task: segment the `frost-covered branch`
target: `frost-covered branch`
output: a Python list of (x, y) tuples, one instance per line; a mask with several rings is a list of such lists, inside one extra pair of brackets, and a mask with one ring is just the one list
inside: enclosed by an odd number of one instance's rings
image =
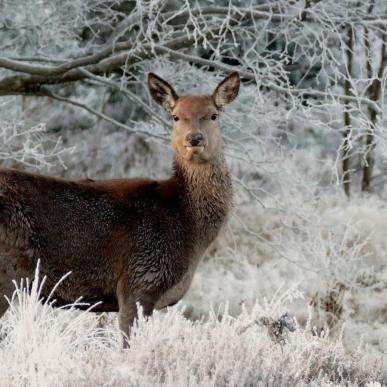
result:
[(62, 142), (60, 138), (54, 141), (47, 136), (46, 129), (44, 124), (40, 124), (30, 127), (23, 122), (7, 121), (0, 122), (0, 164), (3, 166), (22, 165), (26, 167), (42, 169), (43, 168), (47, 169), (59, 163), (64, 166), (62, 157), (72, 152), (73, 148), (67, 148), (63, 147)]

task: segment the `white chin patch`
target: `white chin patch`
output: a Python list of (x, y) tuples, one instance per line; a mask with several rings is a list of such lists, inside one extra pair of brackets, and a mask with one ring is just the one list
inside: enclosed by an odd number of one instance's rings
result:
[(186, 146), (187, 155), (187, 159), (191, 160), (192, 159), (196, 158), (196, 156), (198, 156), (203, 152), (204, 148), (204, 146)]

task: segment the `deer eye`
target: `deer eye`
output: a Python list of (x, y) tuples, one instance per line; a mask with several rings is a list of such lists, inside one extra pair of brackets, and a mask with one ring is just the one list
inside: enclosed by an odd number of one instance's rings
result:
[(172, 116), (174, 121), (179, 121), (179, 117), (178, 117), (175, 115)]
[(212, 119), (213, 121), (217, 119), (218, 115), (217, 114), (213, 114), (211, 117), (211, 121)]

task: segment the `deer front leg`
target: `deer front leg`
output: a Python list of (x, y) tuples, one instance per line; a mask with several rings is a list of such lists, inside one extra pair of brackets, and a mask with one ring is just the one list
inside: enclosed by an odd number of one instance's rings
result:
[[(5, 297), (11, 299), (15, 289), (14, 280), (19, 285), (22, 278), (25, 287), (26, 285), (25, 278), (33, 279), (34, 270), (32, 258), (16, 250), (11, 254), (9, 254), (9, 249), (5, 245), (0, 243), (0, 319), (4, 314), (9, 306), (8, 302)], [(6, 253), (7, 249), (8, 253)]]
[[(15, 291), (15, 287), (13, 282), (12, 281), (13, 277), (7, 276), (7, 274), (3, 269), (2, 271), (1, 269), (0, 279), (0, 320), (7, 310), (9, 306), (9, 304), (6, 298), (11, 299), (12, 297), (13, 292)], [(21, 278), (15, 278), (19, 283), (20, 279)], [(0, 264), (0, 270), (1, 266)]]
[(4, 295), (4, 293), (0, 286), (0, 320), (3, 315), (4, 315), (7, 310), (9, 305)]
[(129, 340), (131, 332), (131, 329), (137, 316), (137, 306), (135, 301), (130, 298), (126, 298), (118, 296), (119, 309), (118, 320), (119, 324), (119, 328), (123, 335), (123, 347), (128, 349), (129, 345)]
[(30, 264), (27, 258), (18, 257), (18, 258), (2, 254), (2, 247), (0, 244), (0, 319), (4, 314), (9, 306), (8, 302), (5, 297), (5, 296), (11, 299), (12, 295), (15, 290), (15, 286), (13, 280), (19, 283), (21, 278), (26, 278), (31, 276)]
[(131, 331), (133, 325), (138, 316), (137, 311), (137, 303), (141, 304), (143, 315), (146, 317), (150, 316), (153, 312), (157, 300), (149, 293), (137, 291), (134, 292), (130, 290), (128, 285), (127, 276), (123, 276), (120, 280), (117, 287), (117, 297), (119, 309), (118, 322), (119, 320), (119, 327), (124, 336), (123, 343), (123, 348), (128, 348)]
[(0, 314), (0, 318), (3, 316), (9, 306), (5, 296), (10, 296), (10, 292), (12, 294), (10, 287), (11, 281), (6, 275), (2, 269), (1, 265), (1, 261), (0, 264)]

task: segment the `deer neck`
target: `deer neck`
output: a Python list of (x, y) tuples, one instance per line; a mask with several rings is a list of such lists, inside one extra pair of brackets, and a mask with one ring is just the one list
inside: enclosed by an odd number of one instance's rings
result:
[(229, 172), (223, 154), (218, 157), (206, 163), (193, 163), (180, 158), (176, 154), (174, 164), (174, 173), (178, 183), (181, 203), (186, 216), (187, 221), (192, 222), (190, 226), (195, 228), (197, 235), (202, 238), (205, 244), (211, 243), (216, 236), (220, 228), (225, 222), (232, 205), (232, 187)]

